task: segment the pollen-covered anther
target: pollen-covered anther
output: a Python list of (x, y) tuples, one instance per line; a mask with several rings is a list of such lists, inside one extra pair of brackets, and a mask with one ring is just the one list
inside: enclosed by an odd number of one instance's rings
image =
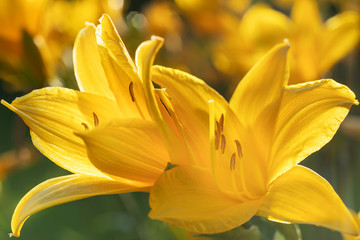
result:
[(240, 140), (235, 140), (235, 142), (237, 149), (238, 157), (241, 158), (243, 157), (242, 147), (239, 141)]
[(221, 153), (224, 154), (226, 145), (226, 139), (224, 135), (225, 134), (221, 134)]
[(231, 170), (235, 170), (236, 156), (236, 155), (237, 154), (233, 153), (230, 160), (230, 168)]
[(219, 128), (220, 126), (220, 131), (223, 132), (224, 128), (224, 114), (221, 114), (221, 116), (219, 120), (219, 126), (220, 124)]
[(97, 114), (93, 112), (94, 125), (95, 127), (99, 125), (99, 120), (97, 115), (95, 115)]
[(87, 124), (84, 122), (82, 122), (81, 125), (84, 126), (85, 130), (89, 130), (89, 128), (88, 124)]
[(133, 82), (131, 81), (129, 85), (129, 90), (130, 96), (132, 101), (135, 102), (135, 98), (133, 86)]

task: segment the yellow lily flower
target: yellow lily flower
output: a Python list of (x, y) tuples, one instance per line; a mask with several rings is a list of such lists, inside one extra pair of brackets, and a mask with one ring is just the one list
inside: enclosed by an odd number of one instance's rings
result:
[[(144, 77), (149, 77), (151, 61), (163, 39), (155, 37), (139, 46), (135, 65), (110, 19), (107, 15), (103, 15), (98, 26), (88, 24), (79, 34), (74, 45), (74, 62), (76, 79), (81, 91), (63, 88), (43, 88), (16, 99), (10, 104), (2, 100), (3, 104), (20, 116), (29, 127), (33, 143), (45, 156), (55, 163), (73, 174), (47, 180), (35, 187), (24, 196), (17, 206), (13, 215), (11, 226), (14, 236), (18, 236), (25, 221), (29, 216), (48, 207), (96, 195), (113, 194), (135, 191), (148, 191), (165, 168), (169, 159), (167, 150), (162, 141), (155, 122), (151, 119), (145, 100), (145, 95), (142, 83)], [(148, 44), (154, 47), (149, 48)]]
[(289, 52), (291, 73), (289, 83), (299, 83), (318, 79), (332, 67), (337, 62), (357, 46), (360, 36), (360, 28), (359, 24), (360, 20), (359, 13), (352, 11), (343, 12), (334, 16), (323, 23), (319, 14), (319, 9), (314, 0), (298, 0), (294, 2), (291, 19), (282, 13), (272, 9), (265, 4), (256, 4), (247, 10), (236, 28), (232, 31), (215, 47), (214, 56), (214, 62), (219, 70), (232, 74), (238, 74), (238, 68), (245, 72), (249, 69), (270, 49), (276, 44), (281, 42), (284, 38), (288, 38), (293, 45)]
[[(157, 117), (162, 132), (168, 131), (164, 126), (167, 121), (174, 133), (173, 137), (182, 136), (185, 148), (180, 152), (179, 161), (171, 159), (175, 167), (167, 171), (158, 179), (150, 193), (151, 218), (161, 220), (184, 228), (190, 232), (211, 234), (229, 230), (246, 222), (254, 215), (262, 216), (271, 220), (286, 223), (304, 223), (313, 224), (354, 235), (358, 234), (358, 229), (349, 211), (329, 183), (315, 172), (298, 164), (309, 155), (318, 150), (331, 139), (353, 104), (358, 104), (352, 91), (330, 79), (325, 79), (294, 85), (288, 85), (288, 62), (287, 58), (288, 44), (284, 43), (276, 46), (254, 66), (239, 84), (229, 103), (216, 92), (202, 81), (193, 76), (177, 70), (156, 66), (152, 67), (152, 80), (165, 89), (169, 97), (164, 97), (162, 104), (157, 107), (154, 99), (148, 99)], [(145, 90), (151, 92), (151, 85)]]

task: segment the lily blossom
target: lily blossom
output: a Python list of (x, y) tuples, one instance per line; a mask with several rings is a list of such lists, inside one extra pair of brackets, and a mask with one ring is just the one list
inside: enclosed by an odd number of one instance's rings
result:
[[(183, 145), (177, 145), (178, 148), (184, 147), (177, 159), (171, 159), (175, 167), (164, 172), (152, 189), (150, 195), (151, 217), (184, 228), (190, 232), (211, 234), (226, 231), (241, 225), (255, 215), (262, 216), (271, 220), (286, 223), (302, 223), (313, 224), (354, 235), (358, 234), (358, 229), (351, 214), (329, 183), (322, 177), (310, 169), (298, 164), (309, 155), (324, 146), (333, 136), (352, 105), (358, 103), (352, 91), (330, 79), (325, 79), (294, 85), (288, 85), (289, 72), (287, 55), (289, 44), (285, 43), (276, 46), (270, 51), (253, 67), (239, 84), (229, 103), (203, 81), (184, 72), (159, 66), (152, 66), (152, 80), (158, 85), (165, 89), (168, 97), (164, 97), (161, 105), (156, 106), (155, 98), (148, 100), (159, 117), (155, 118), (163, 132), (171, 130), (170, 143), (177, 137), (182, 139)], [(148, 84), (146, 91), (151, 92), (152, 85)]]
[(63, 88), (43, 88), (16, 99), (10, 104), (2, 100), (1, 103), (20, 116), (29, 127), (33, 143), (42, 153), (57, 165), (73, 173), (68, 175), (46, 180), (35, 187), (26, 194), (18, 204), (13, 215), (11, 226), (14, 236), (18, 236), (25, 221), (33, 214), (49, 207), (64, 203), (97, 195), (114, 194), (137, 191), (149, 191), (155, 181), (165, 169), (169, 159), (167, 151), (157, 127), (148, 110), (143, 85), (143, 76), (149, 78), (149, 70), (152, 64), (149, 60), (163, 42), (161, 38), (155, 37), (148, 41), (154, 48), (143, 48), (141, 44), (138, 49), (136, 63), (133, 62), (108, 15), (103, 15), (98, 26), (90, 24), (80, 31), (75, 43), (74, 52), (75, 74), (80, 91)]

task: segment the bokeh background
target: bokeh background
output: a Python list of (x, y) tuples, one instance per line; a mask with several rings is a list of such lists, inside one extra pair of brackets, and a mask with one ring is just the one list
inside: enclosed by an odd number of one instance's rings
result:
[[(84, 25), (86, 20), (96, 24), (103, 12), (109, 13), (132, 57), (138, 45), (152, 35), (164, 36), (165, 44), (154, 63), (184, 70), (202, 79), (228, 98), (247, 70), (242, 64), (234, 63), (234, 58), (250, 64), (251, 60), (246, 59), (252, 52), (245, 54), (236, 47), (249, 40), (236, 35), (239, 23), (243, 20), (246, 11), (256, 4), (263, 4), (289, 17), (293, 1), (289, 0), (254, 1), (248, 0), (167, 0), (162, 1), (148, 0), (13, 0), (0, 0), (0, 98), (8, 102), (35, 89), (47, 86), (62, 86), (77, 89), (72, 62), (72, 45), (77, 33)], [(148, 193), (129, 193), (120, 195), (100, 196), (73, 202), (50, 208), (34, 215), (24, 225), (20, 239), (34, 240), (51, 239), (55, 240), (136, 239), (144, 240), (185, 239), (182, 230), (172, 228), (164, 223), (147, 218), (149, 210)], [(67, 174), (65, 170), (58, 167), (32, 147), (28, 129), (18, 117), (4, 106), (0, 106), (0, 239), (8, 239), (12, 213), (21, 197), (39, 183), (49, 178)], [(358, 212), (360, 208), (360, 112), (359, 106), (354, 106), (332, 141), (319, 151), (307, 158), (302, 164), (309, 166), (329, 181), (348, 207)], [(360, 97), (360, 59), (358, 41), (356, 46), (330, 69), (321, 75), (325, 78), (331, 78), (350, 87)], [(318, 0), (319, 14), (325, 20), (342, 12), (351, 10), (359, 13), (360, 5), (359, 0)], [(300, 225), (303, 239), (342, 239), (339, 233), (314, 226)], [(274, 236), (276, 228), (268, 222), (255, 216), (250, 222), (260, 230), (262, 240), (281, 239), (278, 235)]]

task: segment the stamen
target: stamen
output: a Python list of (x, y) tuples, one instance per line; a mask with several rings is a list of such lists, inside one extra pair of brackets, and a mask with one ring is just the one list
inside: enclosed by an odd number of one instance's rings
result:
[(217, 121), (215, 121), (216, 125), (215, 126), (215, 131), (221, 133), (222, 132), (221, 129), (220, 123)]
[(215, 149), (218, 150), (220, 146), (220, 131), (215, 130)]
[(95, 127), (99, 125), (99, 120), (97, 115), (95, 115), (97, 114), (93, 112), (94, 124)]
[(89, 126), (84, 122), (82, 122), (81, 125), (83, 125), (85, 129), (85, 130), (89, 130)]
[(225, 152), (226, 140), (224, 134), (221, 134), (221, 153), (224, 153)]
[(242, 158), (243, 157), (242, 148), (240, 143), (239, 140), (235, 140), (236, 145), (237, 147), (237, 151), (239, 158)]
[(161, 97), (160, 98), (159, 97), (160, 101), (169, 115), (171, 118), (171, 114), (163, 101)]
[(235, 165), (236, 155), (234, 152), (231, 157), (230, 164), (230, 168), (231, 170), (235, 170)]
[(224, 114), (222, 114), (219, 121), (220, 127), (221, 132), (223, 132), (224, 126)]
[(135, 99), (133, 87), (133, 82), (131, 81), (129, 85), (129, 91), (132, 101), (135, 102)]

